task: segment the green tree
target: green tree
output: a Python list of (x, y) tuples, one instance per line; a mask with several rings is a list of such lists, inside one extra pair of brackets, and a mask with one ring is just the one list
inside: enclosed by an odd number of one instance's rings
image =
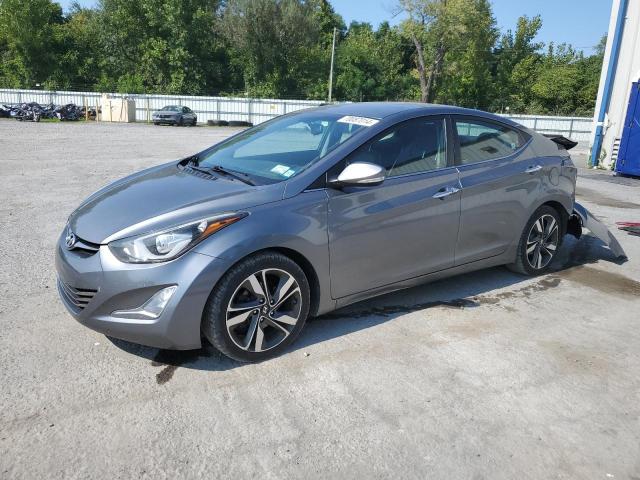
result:
[(403, 34), (411, 41), (415, 49), (415, 57), (416, 75), (420, 83), (421, 101), (426, 102), (432, 101), (434, 94), (434, 88), (442, 72), (443, 63), (452, 33), (450, 29), (456, 27), (449, 22), (450, 18), (447, 0), (399, 0), (398, 10), (408, 14), (408, 19), (403, 22), (401, 26)]
[(310, 99), (326, 99), (328, 95), (328, 79), (330, 67), (331, 52), (334, 27), (337, 32), (337, 43), (345, 35), (346, 27), (341, 16), (336, 13), (328, 0), (311, 0), (313, 15), (312, 21), (319, 27), (319, 37), (317, 42), (303, 50), (299, 64), (293, 74), (298, 76), (297, 86), (299, 93)]
[(351, 101), (396, 99), (403, 96), (408, 78), (404, 68), (402, 52), (402, 39), (398, 32), (384, 22), (376, 33), (370, 24), (353, 22), (350, 26), (345, 38), (340, 45), (337, 54), (337, 62), (336, 89), (338, 98)]
[(95, 89), (106, 91), (184, 94), (229, 94), (241, 90), (251, 96), (325, 99), (328, 92), (328, 78), (334, 27), (338, 31), (335, 76), (335, 97), (341, 100), (378, 100), (413, 99), (510, 112), (591, 115), (597, 94), (605, 44), (604, 39), (590, 56), (565, 45), (544, 47), (536, 38), (542, 25), (540, 17), (520, 17), (514, 30), (498, 36), (489, 0), (398, 0), (398, 9), (405, 12), (407, 19), (395, 28), (384, 22), (376, 29), (369, 24), (354, 22), (348, 29), (328, 0), (102, 0), (93, 8), (83, 8), (76, 4), (64, 14), (59, 4), (51, 0), (0, 0), (0, 87), (32, 88), (37, 84), (53, 89)]
[[(402, 32), (411, 42), (415, 49), (416, 75), (420, 83), (421, 101), (425, 102), (438, 101), (451, 101), (471, 106), (484, 106), (489, 102), (491, 51), (494, 45), (496, 34), (495, 22), (488, 0), (399, 0), (399, 9), (407, 14), (408, 18), (401, 25)], [(450, 81), (455, 77), (457, 82)]]
[(607, 36), (606, 35), (601, 38), (599, 43), (594, 49), (594, 53), (590, 56), (581, 58), (578, 62), (578, 66), (580, 81), (580, 85), (577, 93), (576, 106), (573, 114), (583, 116), (591, 116), (593, 113), (598, 92), (601, 71), (602, 69)]
[(61, 47), (56, 30), (63, 22), (62, 10), (60, 5), (49, 0), (0, 0), (0, 81), (7, 86), (17, 88), (33, 88), (36, 83), (44, 83), (56, 67)]
[(501, 112), (508, 107), (514, 112), (523, 111), (531, 98), (531, 82), (526, 79), (536, 72), (542, 56), (538, 53), (544, 44), (534, 41), (542, 25), (540, 16), (533, 17), (521, 16), (518, 20), (515, 35), (510, 29), (503, 35), (493, 53), (494, 63), (494, 79), (495, 88), (492, 109)]
[[(246, 90), (249, 95), (271, 97), (299, 95), (309, 83), (303, 79), (318, 77), (317, 63), (310, 60), (316, 46), (327, 41), (327, 36), (318, 22), (318, 15), (326, 2), (307, 2), (300, 0), (228, 0), (223, 10), (221, 30), (229, 42), (234, 68), (242, 73)], [(323, 71), (322, 78), (327, 79)]]
[(100, 51), (98, 41), (95, 34), (97, 26), (97, 13), (94, 9), (83, 8), (75, 2), (62, 24), (55, 25), (54, 34), (60, 47), (55, 66), (44, 84), (47, 89), (83, 90), (92, 89), (98, 80), (97, 74), (99, 70)]
[(134, 88), (129, 93), (144, 90), (166, 93), (203, 94), (218, 90), (224, 86), (228, 77), (225, 67), (226, 59), (224, 46), (215, 28), (218, 4), (217, 0), (138, 0), (134, 2), (127, 0), (100, 0), (98, 33), (102, 55), (100, 68), (103, 73), (99, 81), (100, 88), (113, 89)]
[(449, 14), (457, 24), (457, 35), (450, 37), (443, 64), (441, 80), (435, 95), (436, 102), (456, 105), (473, 108), (488, 109), (491, 101), (494, 85), (491, 73), (492, 57), (492, 52), (497, 36), (494, 17), (488, 0), (459, 0), (448, 3)]
[(571, 46), (564, 44), (560, 45), (556, 48), (553, 43), (548, 46), (548, 53), (544, 58), (536, 78), (531, 88), (534, 98), (530, 109), (542, 113), (548, 113), (556, 115), (566, 115), (575, 112), (577, 96), (581, 81), (578, 63), (583, 58), (582, 54), (577, 54)]

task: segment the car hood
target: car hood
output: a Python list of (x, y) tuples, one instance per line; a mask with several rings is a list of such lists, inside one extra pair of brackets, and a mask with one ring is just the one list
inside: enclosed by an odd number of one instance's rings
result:
[(70, 228), (81, 239), (98, 244), (107, 243), (115, 239), (155, 231), (218, 214), (248, 208), (281, 199), (284, 187), (278, 184), (263, 186), (251, 186), (236, 180), (220, 177), (197, 176), (178, 167), (176, 162), (148, 169), (115, 182), (98, 191), (85, 200), (70, 216), (69, 221)]

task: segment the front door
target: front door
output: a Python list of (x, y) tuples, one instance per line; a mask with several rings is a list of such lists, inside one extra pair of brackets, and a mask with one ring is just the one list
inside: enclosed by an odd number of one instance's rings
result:
[(454, 252), (459, 223), (460, 197), (458, 174), (447, 148), (447, 122), (445, 118), (432, 116), (413, 119), (396, 125), (361, 146), (340, 165), (340, 169), (349, 163), (366, 161), (383, 166), (388, 171), (384, 184), (372, 187), (350, 187), (339, 190), (329, 189), (329, 238), (332, 297), (339, 298), (373, 289), (450, 267), (454, 264)]

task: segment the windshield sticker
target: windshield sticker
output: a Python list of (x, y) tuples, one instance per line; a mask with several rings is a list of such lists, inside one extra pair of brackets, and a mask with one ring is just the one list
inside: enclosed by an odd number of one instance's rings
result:
[(271, 169), (271, 172), (281, 175), (283, 175), (290, 169), (288, 166), (282, 165), (278, 164), (280, 165), (277, 165)]
[(355, 116), (344, 116), (336, 121), (340, 123), (345, 123), (358, 125), (366, 127), (372, 126), (379, 122), (379, 120), (365, 117)]
[(290, 169), (283, 173), (282, 174), (283, 176), (288, 178), (292, 176), (295, 172), (293, 169)]

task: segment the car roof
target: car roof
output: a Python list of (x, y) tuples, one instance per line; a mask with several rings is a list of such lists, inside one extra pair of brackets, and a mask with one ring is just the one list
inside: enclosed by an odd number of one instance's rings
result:
[(392, 115), (403, 113), (424, 113), (425, 115), (440, 114), (450, 114), (469, 115), (487, 118), (497, 120), (507, 124), (518, 125), (508, 119), (497, 115), (482, 111), (460, 107), (445, 105), (410, 102), (361, 102), (359, 103), (347, 103), (327, 105), (319, 107), (339, 114), (348, 115), (359, 116), (381, 120)]

